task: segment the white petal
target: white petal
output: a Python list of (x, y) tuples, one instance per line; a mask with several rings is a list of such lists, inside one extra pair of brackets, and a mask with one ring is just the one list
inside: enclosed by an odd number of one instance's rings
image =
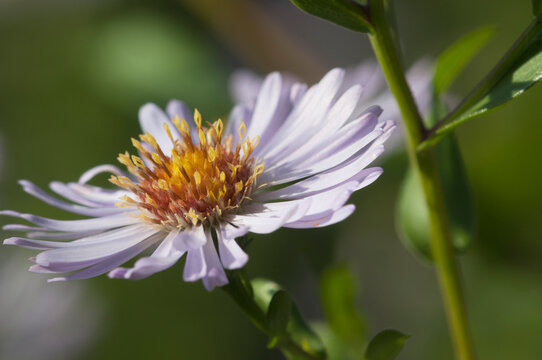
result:
[(81, 267), (88, 266), (88, 264), (95, 263), (103, 259), (121, 252), (134, 245), (148, 238), (157, 232), (154, 228), (147, 227), (140, 229), (137, 235), (130, 235), (117, 238), (113, 240), (94, 243), (84, 243), (80, 245), (49, 250), (39, 253), (36, 257), (36, 263), (44, 267), (50, 268), (54, 270), (61, 266), (79, 267), (79, 265), (86, 264)]
[(42, 217), (30, 214), (25, 214), (9, 210), (4, 211), (0, 211), (0, 215), (4, 215), (18, 217), (40, 226), (53, 230), (73, 232), (78, 231), (86, 231), (108, 229), (138, 223), (142, 220), (128, 214), (121, 214), (89, 219), (79, 220), (56, 220)]
[(48, 204), (67, 211), (78, 214), (89, 216), (103, 216), (115, 214), (126, 211), (126, 210), (119, 207), (114, 208), (110, 207), (100, 208), (91, 208), (67, 203), (57, 199), (44, 192), (44, 191), (31, 182), (26, 180), (20, 180), (19, 183), (22, 186), (24, 191)]
[(331, 169), (298, 182), (292, 185), (273, 191), (256, 193), (252, 195), (253, 199), (260, 202), (274, 200), (295, 199), (305, 196), (309, 196), (316, 193), (339, 185), (343, 183), (355, 180), (360, 182), (364, 181), (365, 177), (374, 172), (382, 173), (381, 168), (372, 168), (365, 171), (363, 169), (381, 154), (384, 150), (383, 145), (377, 145), (359, 154), (350, 160)]
[(140, 242), (129, 248), (90, 267), (78, 272), (65, 277), (60, 277), (47, 280), (50, 282), (85, 279), (97, 276), (108, 272), (129, 260), (146, 249), (159, 239), (152, 237), (144, 241)]
[[(74, 240), (70, 242), (64, 242), (64, 244), (73, 244), (77, 245), (83, 243), (90, 243), (110, 240), (120, 236), (127, 235), (131, 233), (135, 235), (139, 232), (141, 226), (146, 226), (143, 224), (136, 224), (132, 225), (126, 226), (123, 227), (105, 231), (101, 229), (89, 231), (75, 232), (31, 232), (26, 235), (31, 239), (43, 239), (66, 240)], [(69, 247), (73, 245), (65, 245)]]
[(10, 231), (45, 231), (49, 229), (47, 229), (42, 227), (38, 227), (26, 225), (18, 224), (7, 224), (2, 227), (3, 230)]
[(99, 234), (104, 232), (101, 230), (91, 230), (93, 231), (75, 232), (52, 232), (38, 231), (34, 231), (27, 233), (27, 236), (32, 239), (43, 239), (66, 240), (72, 240), (89, 236)]
[(185, 251), (191, 249), (196, 249), (200, 248), (207, 242), (207, 238), (205, 234), (204, 230), (202, 226), (198, 226), (191, 229), (187, 229), (179, 232), (177, 236), (173, 240), (173, 246), (177, 249), (181, 251)]
[(39, 266), (41, 265), (34, 264), (29, 267), (28, 271), (36, 273), (44, 274), (48, 274), (59, 273), (56, 271), (52, 271), (46, 268)]
[(287, 223), (290, 223), (305, 218), (315, 216), (326, 215), (330, 210), (333, 211), (338, 209), (344, 205), (351, 195), (357, 188), (358, 184), (356, 181), (352, 181), (326, 191), (321, 192), (311, 196), (296, 200), (268, 203), (264, 205), (273, 213), (278, 213), (286, 211), (294, 206), (304, 206), (307, 208), (302, 212), (298, 212), (296, 216), (292, 216)]
[(332, 168), (347, 160), (352, 156), (383, 134), (384, 123), (379, 124), (376, 117), (369, 114), (352, 122), (343, 127), (337, 134), (334, 140), (325, 145), (318, 151), (302, 160), (284, 164), (276, 168), (265, 169), (262, 175), (260, 175), (259, 181), (266, 184), (271, 185), (281, 184), (315, 174)]
[(102, 189), (85, 184), (78, 184), (72, 183), (66, 184), (54, 181), (49, 184), (50, 189), (59, 195), (74, 202), (91, 207), (116, 207), (116, 203), (120, 200), (122, 196), (123, 196), (129, 193), (121, 189), (114, 191)]
[(72, 243), (53, 241), (37, 240), (18, 237), (12, 237), (4, 240), (3, 243), (5, 245), (14, 245), (19, 246), (24, 248), (40, 250), (60, 248), (69, 246)]
[(259, 91), (262, 85), (263, 79), (259, 76), (253, 72), (249, 70), (241, 69), (243, 70), (238, 70), (232, 73), (230, 77), (229, 84), (229, 91), (235, 103), (249, 103), (254, 101), (256, 95)]
[(207, 270), (207, 263), (206, 265), (203, 249), (203, 247), (193, 249), (189, 249), (187, 253), (186, 261), (184, 269), (183, 276), (184, 281), (191, 282), (196, 281), (202, 278), (206, 274)]
[(294, 104), (298, 103), (302, 97), (303, 97), (307, 90), (307, 85), (302, 83), (294, 83), (291, 88), (290, 90), (289, 97), (291, 103)]
[(226, 269), (235, 269), (240, 268), (244, 266), (248, 260), (248, 256), (241, 248), (236, 242), (234, 237), (227, 237), (228, 231), (224, 232), (221, 227), (217, 232), (220, 257), (222, 263)]
[(79, 177), (78, 183), (85, 184), (91, 180), (97, 175), (104, 172), (110, 173), (114, 174), (118, 176), (127, 176), (126, 173), (121, 170), (117, 167), (109, 164), (101, 165), (92, 168), (88, 170)]
[(355, 209), (355, 205), (349, 204), (334, 211), (330, 211), (330, 212), (322, 216), (316, 217), (309, 217), (290, 223), (284, 225), (285, 227), (294, 228), (308, 228), (323, 227), (331, 225), (339, 222), (343, 220), (352, 214)]
[(99, 187), (86, 184), (72, 183), (68, 183), (67, 186), (75, 192), (81, 196), (91, 201), (102, 204), (117, 206), (115, 205), (123, 196), (132, 194), (130, 192), (122, 189), (106, 189)]
[(173, 231), (168, 234), (151, 256), (144, 257), (136, 261), (133, 268), (118, 268), (112, 271), (107, 275), (111, 278), (121, 278), (135, 280), (142, 279), (164, 270), (170, 267), (176, 263), (185, 252), (176, 249), (173, 245), (173, 239), (178, 235), (179, 231)]
[(348, 88), (354, 85), (359, 84), (364, 87), (364, 91), (362, 97), (363, 108), (372, 105), (381, 103), (370, 100), (383, 90), (384, 90), (386, 85), (385, 80), (379, 65), (375, 60), (367, 60), (360, 64), (346, 69), (346, 73), (344, 87)]
[(292, 221), (304, 215), (309, 206), (310, 200), (305, 201), (266, 204), (250, 204), (253, 206), (246, 206), (245, 210), (250, 213), (245, 215), (241, 214), (237, 214), (232, 217), (231, 222), (237, 226), (248, 228), (250, 232), (262, 234), (270, 233), (275, 231), (287, 222)]
[[(192, 118), (192, 112), (189, 108), (184, 102), (177, 100), (172, 100), (167, 104), (166, 109), (167, 115), (171, 118), (178, 117), (180, 120), (185, 119), (190, 126)], [(175, 128), (171, 130), (176, 130), (176, 128)]]
[(221, 263), (212, 240), (210, 233), (208, 231), (206, 232), (208, 239), (207, 243), (202, 247), (204, 254), (207, 267), (207, 271), (205, 275), (202, 280), (205, 287), (208, 291), (212, 290), (217, 286), (222, 286), (227, 284), (228, 280), (224, 271), (224, 269)]
[(59, 195), (67, 199), (76, 203), (91, 207), (115, 207), (115, 203), (118, 199), (114, 202), (110, 202), (106, 203), (97, 201), (94, 199), (89, 199), (88, 196), (84, 196), (75, 191), (66, 184), (60, 182), (54, 181), (49, 184), (50, 189)]
[(226, 276), (215, 249), (210, 233), (205, 230), (206, 242), (203, 246), (196, 249), (189, 249), (184, 270), (183, 277), (185, 281), (194, 281), (202, 279), (205, 287), (210, 291), (216, 286), (221, 286), (227, 284), (227, 280)]
[(220, 226), (220, 230), (225, 238), (234, 239), (243, 236), (247, 233), (249, 232), (249, 231), (248, 227), (244, 226), (234, 226), (230, 224), (227, 223)]
[(154, 137), (164, 154), (171, 154), (171, 150), (173, 149), (173, 144), (169, 138), (164, 126), (166, 124), (173, 129), (173, 125), (164, 112), (157, 106), (151, 103), (147, 103), (140, 108), (139, 113), (139, 121), (143, 132), (148, 132)]
[(247, 128), (246, 136), (252, 139), (258, 136), (262, 136), (265, 132), (274, 116), (281, 94), (282, 84), (281, 75), (277, 72), (273, 72), (266, 77), (260, 89), (253, 112), (252, 119), (248, 125)]
[(284, 148), (292, 145), (300, 135), (309, 137), (317, 130), (336, 94), (343, 80), (344, 72), (342, 69), (333, 69), (317, 84), (310, 88), (292, 110), (282, 125), (262, 147), (258, 146), (255, 151), (255, 155), (261, 154), (266, 157), (270, 157), (281, 152)]

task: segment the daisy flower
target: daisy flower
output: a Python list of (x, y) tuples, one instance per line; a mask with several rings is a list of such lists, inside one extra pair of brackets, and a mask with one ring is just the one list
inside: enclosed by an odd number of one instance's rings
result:
[[(120, 154), (118, 159), (127, 169), (127, 173), (112, 165), (98, 166), (84, 173), (77, 183), (50, 183), (51, 190), (67, 200), (61, 200), (45, 192), (29, 181), (20, 182), (26, 192), (51, 205), (90, 218), (78, 220), (58, 220), (12, 211), (0, 213), (26, 220), (34, 225), (9, 224), (4, 229), (27, 231), (27, 236), (6, 239), (4, 243), (43, 251), (33, 257), (30, 271), (41, 273), (70, 273), (48, 281), (55, 281), (90, 278), (107, 272), (110, 278), (141, 279), (170, 267), (186, 254), (183, 276), (185, 281), (202, 280), (207, 290), (229, 283), (224, 269), (238, 269), (246, 264), (248, 256), (235, 240), (249, 232), (260, 234), (270, 233), (280, 228), (310, 228), (327, 226), (343, 220), (354, 211), (354, 206), (346, 203), (352, 193), (375, 181), (383, 171), (379, 167), (366, 167), (384, 151), (383, 144), (394, 128), (393, 121), (378, 121), (381, 110), (377, 105), (361, 111), (357, 106), (363, 89), (358, 84), (343, 90), (344, 70), (334, 68), (317, 84), (311, 87), (298, 83), (284, 84), (278, 72), (268, 75), (262, 83), (254, 102), (238, 104), (231, 112), (227, 127), (219, 120), (205, 125), (199, 112), (192, 114), (181, 101), (171, 101), (164, 112), (152, 103), (140, 108), (139, 119), (144, 134), (131, 141), (138, 152)], [(115, 189), (104, 189), (87, 183), (99, 172), (110, 172)], [(118, 267), (148, 249), (153, 252), (137, 260), (132, 267)]]

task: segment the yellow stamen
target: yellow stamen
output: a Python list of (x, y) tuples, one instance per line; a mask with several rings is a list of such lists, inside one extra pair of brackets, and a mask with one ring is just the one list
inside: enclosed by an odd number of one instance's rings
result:
[[(164, 154), (153, 136), (148, 133), (139, 136), (140, 140), (132, 139), (132, 144), (140, 152), (140, 156), (131, 155), (127, 152), (119, 155), (118, 159), (136, 179), (135, 184), (130, 178), (111, 176), (111, 182), (132, 192), (136, 197), (125, 197), (119, 206), (138, 206), (141, 210), (141, 219), (165, 228), (183, 228), (205, 223), (214, 223), (221, 220), (225, 213), (237, 210), (242, 202), (247, 199), (255, 186), (256, 179), (263, 171), (263, 164), (256, 165), (252, 153), (260, 138), (245, 139), (246, 127), (242, 122), (238, 129), (239, 141), (233, 148), (233, 139), (231, 135), (222, 140), (224, 126), (221, 120), (216, 121), (207, 128), (202, 126), (202, 118), (200, 112), (195, 109), (194, 116), (199, 143), (193, 143), (187, 122), (177, 116), (171, 119), (181, 136), (178, 140), (166, 123), (163, 126), (173, 146), (171, 154)], [(143, 158), (153, 163), (152, 168), (148, 168)]]

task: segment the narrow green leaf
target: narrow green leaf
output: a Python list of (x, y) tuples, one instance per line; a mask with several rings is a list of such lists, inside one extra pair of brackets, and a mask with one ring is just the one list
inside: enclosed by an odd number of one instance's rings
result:
[[(291, 312), (287, 326), (286, 331), (290, 338), (305, 351), (320, 359), (326, 359), (326, 353), (323, 345), (320, 339), (304, 320), (297, 306), (293, 302), (291, 305)], [(272, 299), (276, 292), (283, 290), (278, 284), (272, 281), (264, 279), (254, 279), (251, 282), (254, 293), (254, 299), (260, 308), (267, 313)], [(280, 347), (280, 343), (275, 344)], [(295, 359), (295, 356), (290, 357)]]
[(281, 337), (286, 333), (286, 329), (292, 312), (292, 301), (289, 295), (283, 290), (278, 290), (273, 296), (270, 302), (267, 312), (267, 324), (269, 335), (271, 339), (268, 345), (269, 348), (275, 347), (279, 342)]
[(365, 325), (361, 315), (357, 310), (355, 304), (355, 289), (354, 280), (348, 268), (344, 265), (334, 265), (325, 270), (321, 278), (320, 285), (320, 290), (322, 302), (327, 321), (332, 331), (339, 337), (342, 342), (356, 353), (363, 354), (363, 345), (365, 341)]
[(372, 27), (368, 20), (366, 19), (364, 6), (355, 0), (291, 0), (296, 6), (310, 14), (332, 22), (336, 24), (354, 31), (361, 32), (372, 32)]
[(365, 355), (365, 360), (392, 360), (396, 358), (404, 346), (406, 340), (409, 336), (395, 330), (388, 329), (377, 334), (370, 342), (367, 348)]
[[(475, 206), (459, 147), (454, 135), (452, 134), (437, 144), (436, 151), (447, 214), (448, 214), (454, 247), (459, 251), (464, 251), (470, 243), (476, 231)], [(407, 248), (426, 260), (432, 260), (430, 241), (430, 222), (429, 213), (419, 176), (409, 169), (401, 188), (398, 201), (397, 210), (398, 226), (401, 239)], [(435, 94), (432, 103), (432, 112), (428, 120), (429, 124), (433, 123), (447, 110)]]
[(531, 0), (532, 2), (532, 10), (534, 15), (537, 16), (542, 14), (542, 0)]
[(434, 78), (434, 86), (437, 95), (446, 91), (458, 75), (463, 69), (487, 42), (491, 37), (494, 30), (490, 27), (481, 27), (462, 37), (445, 50), (437, 59), (436, 64)]
[(501, 75), (494, 85), (489, 88), (479, 101), (455, 121), (462, 122), (466, 120), (483, 114), (495, 108), (520, 95), (526, 90), (542, 78), (542, 22), (537, 21), (532, 31), (532, 38), (515, 54), (513, 62), (504, 69), (500, 70)]
[(431, 130), (429, 137), (418, 147), (418, 151), (422, 151), (438, 142), (444, 135), (450, 132), (463, 122), (487, 113), (496, 109), (500, 106), (524, 93), (528, 89), (542, 78), (542, 20), (537, 16), (495, 67), (447, 117)]

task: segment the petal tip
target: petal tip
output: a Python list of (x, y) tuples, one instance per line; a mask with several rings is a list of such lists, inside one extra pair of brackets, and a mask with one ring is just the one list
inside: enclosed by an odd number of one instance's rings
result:
[(17, 239), (19, 238), (15, 238), (14, 237), (6, 239), (3, 241), (3, 245), (17, 245)]

